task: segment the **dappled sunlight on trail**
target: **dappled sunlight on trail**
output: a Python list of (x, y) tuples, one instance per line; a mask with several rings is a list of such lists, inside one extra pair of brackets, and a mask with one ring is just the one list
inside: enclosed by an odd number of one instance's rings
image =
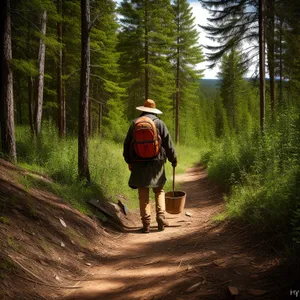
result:
[[(116, 239), (112, 250), (108, 253), (107, 260), (92, 268), (87, 275), (86, 281), (79, 281), (78, 285), (82, 287), (75, 292), (62, 295), (61, 299), (69, 300), (74, 299), (170, 299), (226, 299), (229, 285), (238, 287), (240, 294), (239, 299), (249, 299), (252, 290), (259, 290), (261, 295), (256, 296), (256, 299), (281, 299), (274, 296), (279, 294), (278, 287), (275, 280), (271, 275), (280, 264), (280, 259), (269, 249), (260, 249), (259, 243), (253, 244), (253, 237), (238, 224), (214, 222), (212, 218), (224, 209), (222, 193), (218, 187), (208, 181), (206, 171), (200, 167), (191, 168), (183, 177), (177, 179), (182, 182), (182, 188), (187, 194), (185, 211), (178, 215), (166, 215), (173, 227), (166, 228), (164, 232), (157, 232), (154, 215), (150, 234), (144, 234), (133, 232), (126, 233)], [(186, 215), (188, 211), (190, 216)]]

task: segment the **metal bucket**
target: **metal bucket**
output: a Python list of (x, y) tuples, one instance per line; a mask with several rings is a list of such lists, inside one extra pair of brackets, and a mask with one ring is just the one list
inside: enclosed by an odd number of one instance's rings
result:
[(178, 214), (182, 212), (184, 208), (186, 197), (186, 193), (183, 191), (170, 191), (172, 192), (168, 192), (165, 194), (166, 212), (167, 212), (171, 214)]

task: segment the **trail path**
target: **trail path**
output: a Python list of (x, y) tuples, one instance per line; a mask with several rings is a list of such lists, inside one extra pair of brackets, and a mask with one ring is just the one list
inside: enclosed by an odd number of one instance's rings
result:
[(221, 191), (207, 179), (206, 171), (200, 167), (190, 169), (177, 180), (183, 181), (182, 188), (188, 194), (185, 210), (191, 213), (191, 218), (183, 213), (179, 215), (166, 215), (171, 225), (162, 232), (157, 231), (157, 225), (153, 222), (150, 234), (141, 234), (134, 229), (127, 233), (112, 237), (112, 246), (106, 260), (97, 266), (92, 266), (89, 273), (78, 284), (83, 288), (70, 292), (60, 299), (80, 299), (84, 300), (99, 299), (139, 299), (143, 300), (156, 299), (227, 299), (229, 286), (237, 287), (239, 294), (238, 299), (284, 299), (278, 286), (277, 277), (277, 268), (280, 263), (280, 259), (275, 251), (271, 251), (260, 241), (254, 243), (246, 228), (227, 222), (219, 223), (212, 220), (215, 215), (224, 209), (223, 196)]

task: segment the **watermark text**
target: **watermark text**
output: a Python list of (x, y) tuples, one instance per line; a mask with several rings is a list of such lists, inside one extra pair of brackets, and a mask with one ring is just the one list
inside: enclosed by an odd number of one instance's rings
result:
[(289, 296), (290, 295), (292, 297), (298, 298), (299, 297), (300, 299), (300, 290), (292, 289), (291, 288)]

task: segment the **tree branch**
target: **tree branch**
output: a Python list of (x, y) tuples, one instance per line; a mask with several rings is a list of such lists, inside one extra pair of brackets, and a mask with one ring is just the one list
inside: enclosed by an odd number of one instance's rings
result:
[(65, 76), (68, 77), (65, 79), (69, 79), (70, 76), (77, 72), (81, 70), (80, 68), (78, 69), (77, 69), (71, 73)]
[(97, 103), (101, 104), (106, 105), (106, 102), (102, 100), (98, 100), (92, 97), (89, 97), (89, 99)]
[(92, 74), (89, 75), (91, 76), (105, 81), (106, 80), (102, 77), (98, 75)]
[(23, 19), (28, 22), (34, 27), (41, 33), (42, 33), (40, 28), (35, 24), (31, 21), (23, 16), (23, 15), (16, 12), (15, 14), (22, 18)]
[(88, 28), (88, 33), (89, 33), (94, 25), (94, 24), (97, 20), (99, 17), (101, 12), (102, 12), (101, 8), (92, 22), (91, 22)]

